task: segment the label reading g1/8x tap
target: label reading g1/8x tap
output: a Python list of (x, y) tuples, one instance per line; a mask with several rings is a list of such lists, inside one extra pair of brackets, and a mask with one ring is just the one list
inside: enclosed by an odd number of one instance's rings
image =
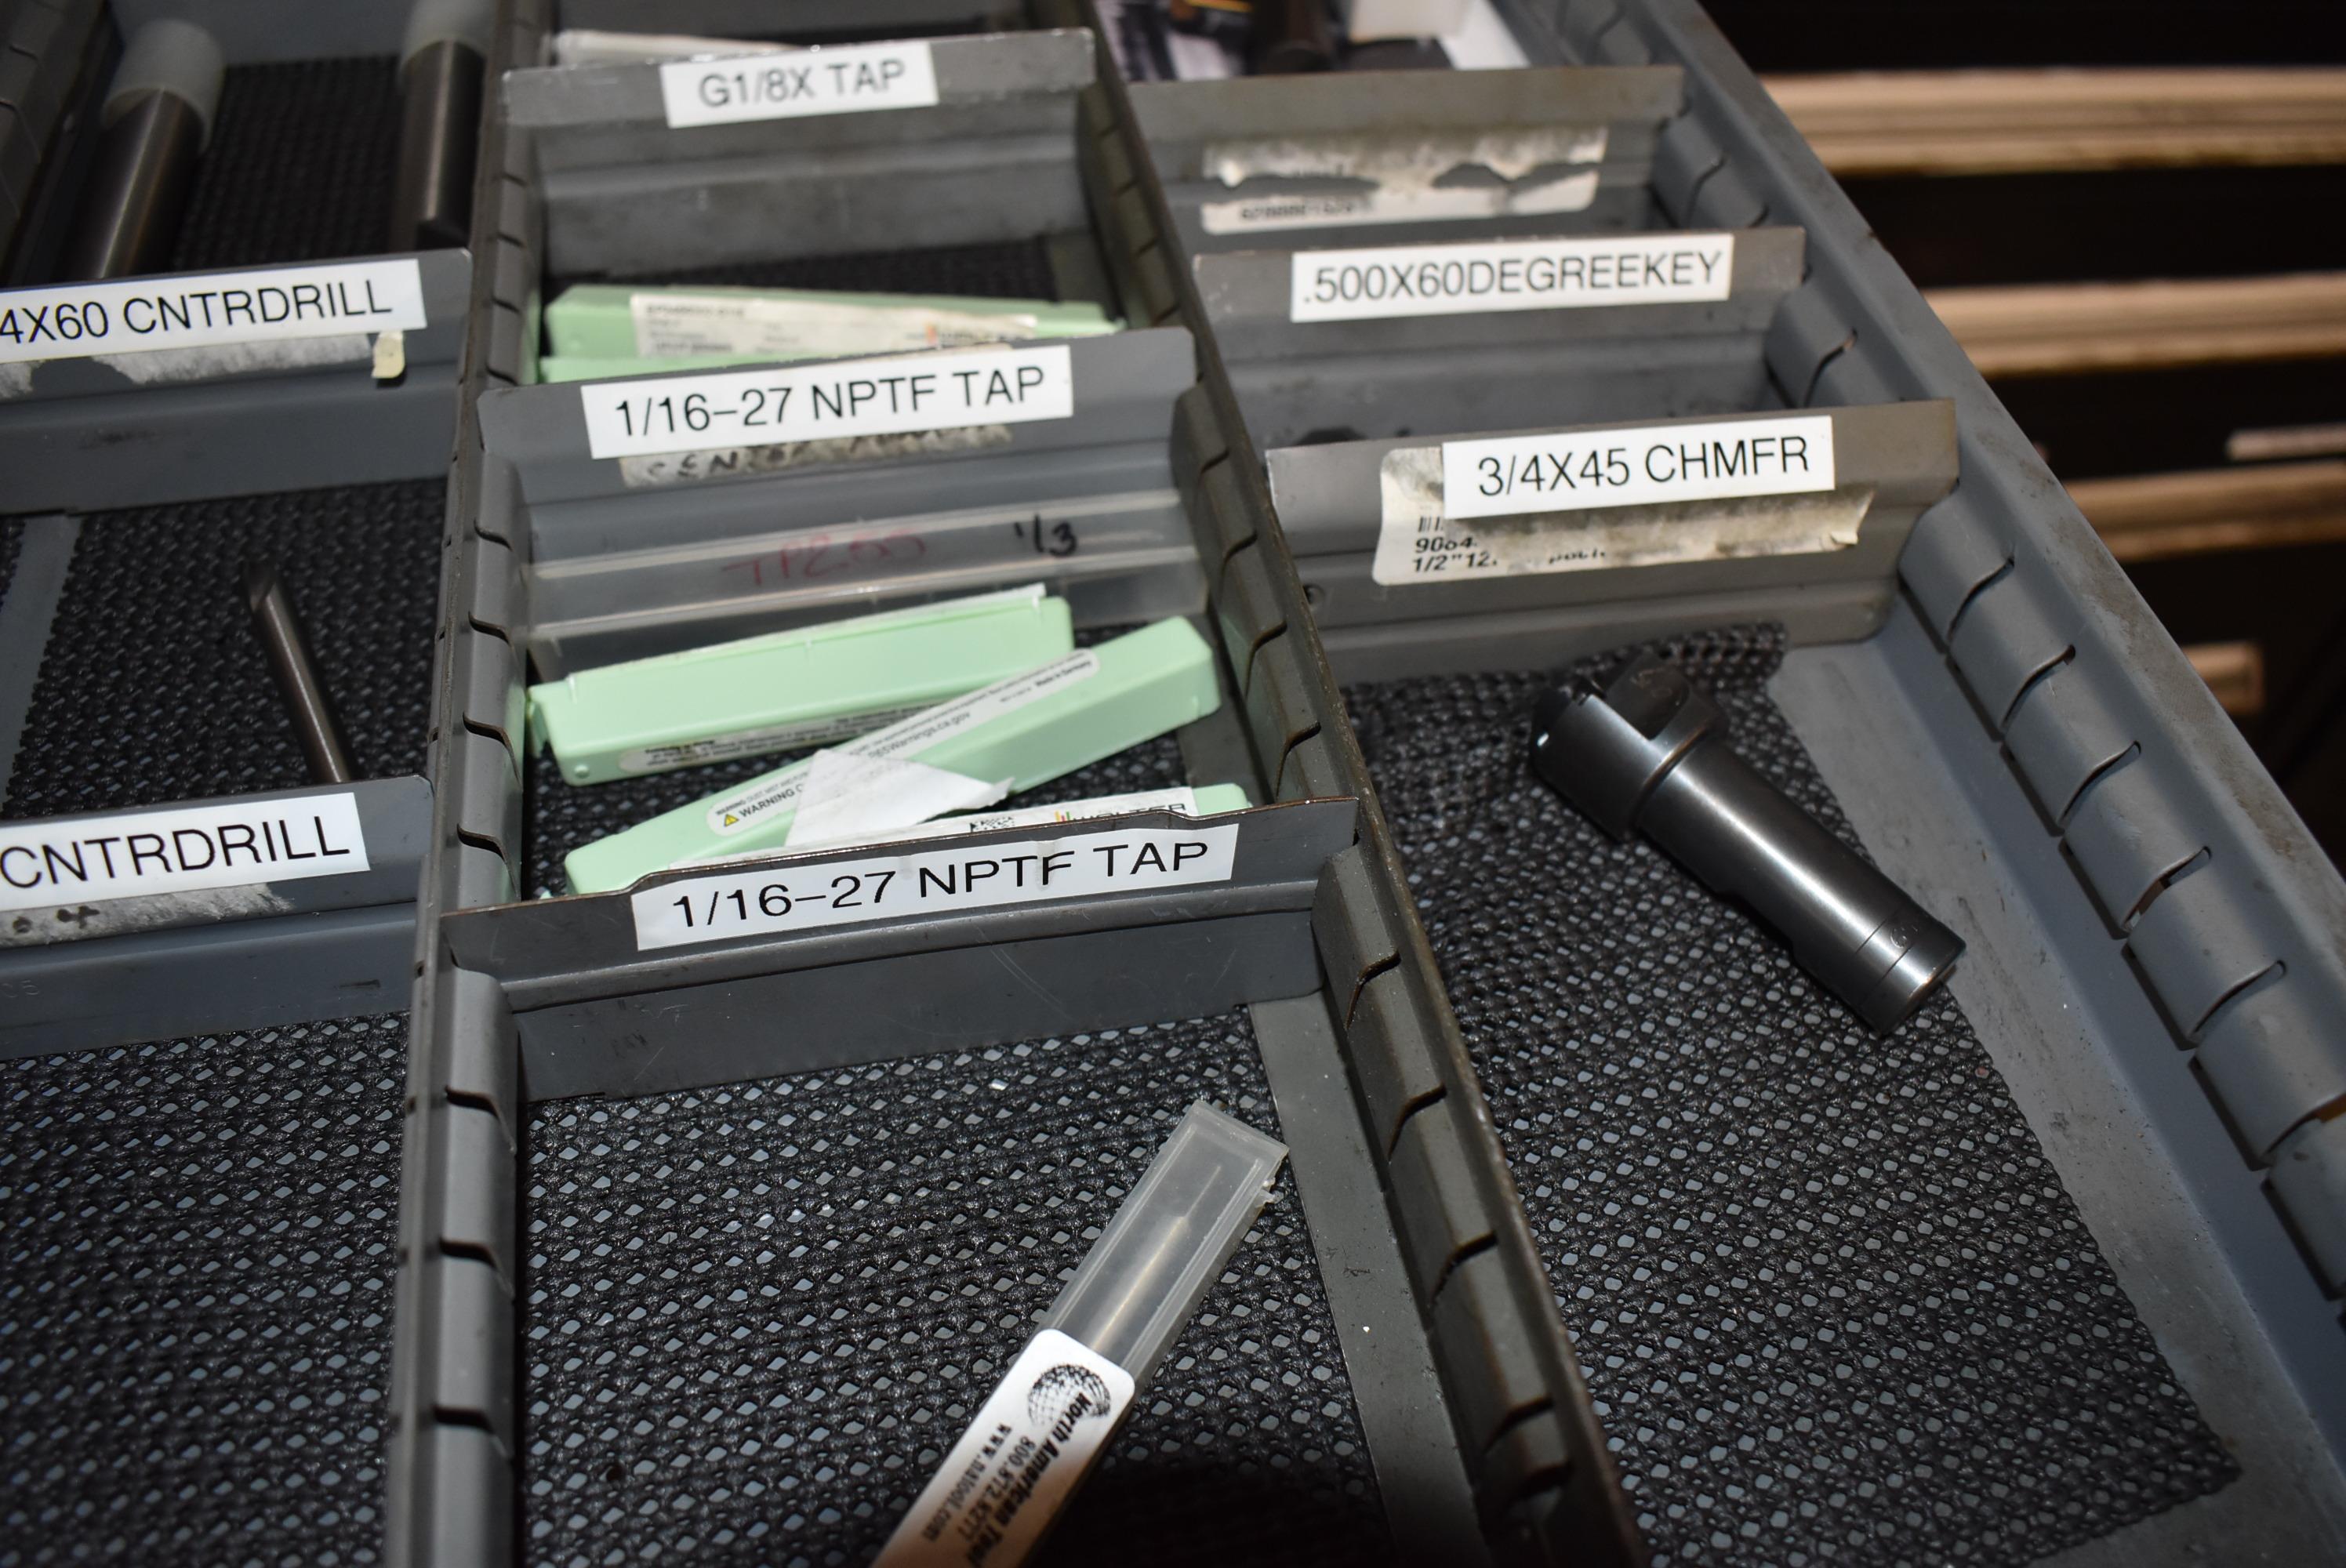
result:
[(940, 102), (930, 45), (917, 41), (809, 49), (679, 61), (661, 66), (659, 76), (667, 124), (678, 127), (928, 107)]

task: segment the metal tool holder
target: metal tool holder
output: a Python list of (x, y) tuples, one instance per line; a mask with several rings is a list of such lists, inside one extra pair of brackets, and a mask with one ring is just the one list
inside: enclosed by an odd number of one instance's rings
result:
[(74, 5), (14, 6), (0, 28), (0, 280), (15, 276), (26, 261), (20, 252), (26, 234), (42, 227), (42, 212), (72, 199), (73, 159), (60, 150), (72, 141), (75, 123), (92, 112), (120, 46), (106, 21), (105, 0), (79, 0)]
[[(670, 1116), (691, 1093), (759, 1097), (873, 1062), (942, 1072), (956, 1052), (1043, 1051), (1249, 1004), (1250, 1051), (1290, 1144), (1316, 1278), (1302, 1297), (1347, 1325), (1326, 1419), (1358, 1425), (1384, 1503), (1374, 1527), (1404, 1554), (1524, 1555), (1558, 1425), (1582, 1408), (1470, 1075), (1412, 1137), (1414, 1164), (1388, 1180), (1349, 1096), (1313, 942), (1356, 832), (1338, 708), (1301, 680), (1297, 644), (1229, 634), (1245, 617), (1199, 591), (1194, 538), (1221, 554), (1221, 529), (1194, 484), (1167, 494), (1198, 443), (1227, 443), (1195, 411), (1191, 326), (1097, 260), (1169, 249), (1099, 182), (1107, 162), (1133, 160), (1070, 7), (1043, 9), (1038, 34), (936, 40), (937, 109), (667, 131), (646, 71), (516, 69), (487, 141), (477, 313), (484, 347), (455, 478), (446, 654), (406, 1156), (399, 1347), (393, 1380), (393, 1562), (502, 1561), (568, 1518), (553, 1453), (531, 1445), (556, 1417), (544, 1375), (522, 1194), (552, 1194), (545, 1140), (579, 1115)], [(1232, 876), (1198, 889), (787, 932), (653, 952), (639, 947), (639, 902), (690, 896), (709, 873), (670, 872), (622, 892), (547, 900), (550, 833), (575, 831), (594, 794), (541, 775), (523, 728), (520, 696), (532, 662), (584, 662), (810, 614), (809, 605), (690, 607), (620, 550), (654, 524), (684, 552), (787, 515), (796, 531), (863, 514), (938, 517), (1019, 494), (1052, 505), (1157, 507), (1181, 520), (1185, 610), (1205, 609), (1225, 656), (1221, 712), (1085, 777), (1137, 784), (1240, 780), (1266, 805), (1202, 825), (1236, 833)], [(1071, 344), (1077, 413), (1060, 429), (1019, 423), (1000, 446), (849, 466), (655, 474), (588, 455), (578, 386), (524, 385), (543, 281), (728, 258), (760, 269), (804, 252), (1030, 241), (1045, 235), (1058, 289), (1108, 300), (1132, 330)], [(646, 217), (682, 172), (772, 191), (772, 203), (732, 203), (719, 222)], [(725, 870), (783, 887), (823, 886), (881, 849), (771, 856)], [(1069, 593), (1086, 621), (1112, 617), (1158, 565), (1137, 554)], [(1285, 1339), (1249, 1348), (1270, 1386), (1326, 1377)], [(572, 591), (610, 553), (598, 615), (634, 619), (598, 643)], [(1015, 842), (1188, 824), (1154, 816), (1032, 829)], [(543, 17), (525, 6), (502, 45), (515, 65), (541, 58)], [(786, 221), (802, 194), (839, 219), (819, 234)], [(612, 1237), (630, 1248), (655, 1239), (622, 1216)], [(905, 175), (842, 187), (844, 168)]]

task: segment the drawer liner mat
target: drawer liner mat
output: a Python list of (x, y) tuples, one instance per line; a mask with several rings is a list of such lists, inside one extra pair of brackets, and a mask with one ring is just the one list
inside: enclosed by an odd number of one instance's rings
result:
[[(640, 1560), (831, 1563), (868, 1562), (1189, 1103), (1202, 1096), (1267, 1131), (1277, 1125), (1250, 1025), (1244, 1013), (769, 1079), (668, 1096), (541, 1104), (527, 1125), (525, 1316), (525, 1551), (532, 1563), (565, 1565)], [(1382, 1516), (1328, 1306), (1290, 1176), (1283, 1168), (1275, 1195), (1053, 1537), (1044, 1561), (1058, 1563), (1363, 1563), (1387, 1559)]]
[(230, 268), (362, 257), (382, 253), (389, 243), (390, 209), (396, 174), (401, 113), (394, 57), (385, 56), (237, 65), (226, 71), (213, 130), (174, 244), (171, 270)]
[[(1884, 1042), (1808, 980), (1782, 944), (1648, 843), (1615, 844), (1535, 778), (1528, 765), (1530, 709), (1550, 675), (1511, 673), (1406, 679), (1349, 688), (1345, 697), (1561, 1307), (1658, 1563), (2020, 1563), (2087, 1539), (2224, 1485), (2237, 1471), (2137, 1318), (1959, 1006), (1944, 993)], [(1764, 686), (1782, 657), (1778, 628), (1721, 630), (1662, 646), (1728, 712), (1740, 755), (1850, 842), (1856, 837)]]
[(362, 779), (415, 773), (424, 767), (445, 482), (434, 479), (181, 504), (85, 516), (50, 633), (5, 801), (5, 817), (34, 817), (307, 785), (311, 780), (281, 697), (245, 606), (241, 577), (248, 558), (274, 559), (307, 629), (312, 653)]
[(404, 1016), (386, 1015), (0, 1063), (6, 1107), (0, 1126), (0, 1562), (26, 1565), (120, 1558), (152, 1563), (365, 1563), (378, 1560), (382, 1535), (382, 1399), (391, 1347), (400, 1127), (406, 1050)]

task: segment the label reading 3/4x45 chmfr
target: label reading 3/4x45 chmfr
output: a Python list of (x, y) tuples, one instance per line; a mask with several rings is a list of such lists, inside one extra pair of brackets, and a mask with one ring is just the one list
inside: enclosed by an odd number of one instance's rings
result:
[(925, 41), (835, 47), (674, 62), (660, 66), (660, 82), (667, 124), (678, 127), (927, 107), (940, 102), (930, 46)]
[(1028, 349), (952, 351), (639, 381), (582, 383), (579, 389), (590, 453), (597, 459), (1064, 419), (1074, 415), (1070, 350), (1061, 343)]

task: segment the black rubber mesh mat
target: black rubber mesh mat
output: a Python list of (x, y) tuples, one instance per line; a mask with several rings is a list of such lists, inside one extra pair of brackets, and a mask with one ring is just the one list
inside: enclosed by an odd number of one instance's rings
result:
[[(1658, 1563), (2017, 1563), (2078, 1543), (2224, 1485), (2237, 1471), (2143, 1328), (1958, 1005), (1944, 993), (1884, 1042), (1808, 980), (1782, 945), (1647, 843), (1615, 844), (1532, 775), (1528, 717), (1549, 676), (1527, 673), (1421, 678), (1351, 688), (1346, 698), (1547, 1268)], [(1763, 685), (1781, 658), (1780, 634), (1765, 628), (1695, 636), (1663, 650), (1721, 701), (1742, 756), (1846, 840), (1855, 836)]]
[(238, 65), (227, 69), (212, 132), (174, 243), (171, 270), (299, 262), (379, 254), (386, 249), (402, 117), (394, 58), (383, 56)]
[(613, 280), (646, 285), (712, 286), (964, 295), (977, 297), (1056, 300), (1057, 294), (1046, 239), (1037, 239), (877, 252), (808, 257), (715, 266)]
[[(524, 1505), (527, 1558), (544, 1565), (678, 1560), (800, 1564), (863, 1563), (874, 1553), (1189, 1103), (1204, 1096), (1260, 1128), (1277, 1125), (1250, 1025), (1239, 1014), (783, 1077), (680, 1095), (536, 1106), (527, 1134)], [(1053, 1537), (1044, 1562), (1131, 1564), (1374, 1563), (1388, 1558), (1382, 1516), (1329, 1309), (1290, 1175), (1278, 1190)]]
[(0, 1292), (0, 1563), (29, 1565), (112, 1558), (152, 1563), (361, 1563), (378, 1560), (382, 1531), (381, 1410), (390, 1352), (396, 1195), (406, 1043), (404, 1017), (387, 1015), (0, 1063), (0, 1220), (5, 1247)]
[(25, 524), (23, 517), (0, 517), (0, 604), (5, 602), (19, 556)]
[[(533, 756), (525, 787), (523, 858), (530, 882), (525, 896), (552, 896), (567, 891), (563, 858), (585, 844), (776, 769), (801, 753), (781, 753), (581, 787), (567, 783), (550, 750)], [(1177, 738), (1169, 733), (1011, 797), (995, 809), (1053, 804), (1100, 796), (1178, 788), (1188, 781)], [(1077, 647), (1089, 647), (1134, 627), (1079, 629), (1075, 637)]]
[(248, 558), (274, 559), (302, 620), (360, 778), (417, 773), (424, 766), (445, 484), (435, 479), (185, 504), (88, 515), (82, 522), (10, 781), (5, 816), (33, 817), (302, 786), (311, 780), (280, 695), (246, 609), (240, 578)]

